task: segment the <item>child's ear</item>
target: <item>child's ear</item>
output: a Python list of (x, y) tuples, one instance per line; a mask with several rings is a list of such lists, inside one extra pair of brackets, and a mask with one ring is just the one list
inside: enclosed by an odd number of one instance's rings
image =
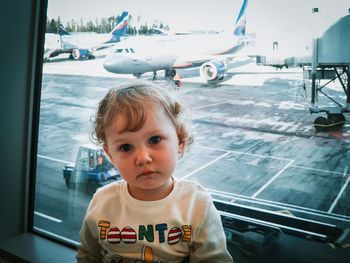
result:
[(181, 157), (184, 153), (185, 147), (185, 143), (183, 142), (179, 142), (178, 148), (178, 152)]
[(103, 144), (103, 148), (105, 153), (106, 153), (110, 160), (112, 160), (110, 153), (106, 144)]

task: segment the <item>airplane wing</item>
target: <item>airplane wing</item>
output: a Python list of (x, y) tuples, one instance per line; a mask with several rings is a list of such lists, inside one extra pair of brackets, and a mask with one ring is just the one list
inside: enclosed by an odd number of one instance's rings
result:
[(207, 62), (216, 58), (217, 56), (210, 55), (202, 56), (194, 56), (188, 55), (190, 56), (181, 56), (177, 59), (176, 60), (173, 65), (173, 68), (185, 68), (201, 66), (203, 63)]
[(221, 60), (227, 63), (238, 58), (256, 57), (257, 55), (255, 50), (250, 47), (250, 43), (245, 43), (240, 46), (235, 46), (236, 50), (228, 52), (223, 52), (215, 54), (183, 55), (177, 58), (173, 65), (173, 68), (184, 68), (201, 66), (204, 63), (212, 61)]

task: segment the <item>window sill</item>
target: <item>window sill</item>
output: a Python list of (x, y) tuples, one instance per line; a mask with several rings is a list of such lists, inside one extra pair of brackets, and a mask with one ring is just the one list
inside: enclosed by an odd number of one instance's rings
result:
[[(13, 237), (5, 241), (0, 243), (0, 256), (3, 250), (7, 254), (14, 255), (13, 259), (14, 258), (18, 258), (23, 259), (23, 262), (47, 263), (48, 262), (53, 263), (72, 262), (76, 262), (75, 255), (76, 257), (76, 250), (59, 244), (41, 237), (32, 233), (25, 233)], [(11, 257), (8, 258), (11, 260)]]

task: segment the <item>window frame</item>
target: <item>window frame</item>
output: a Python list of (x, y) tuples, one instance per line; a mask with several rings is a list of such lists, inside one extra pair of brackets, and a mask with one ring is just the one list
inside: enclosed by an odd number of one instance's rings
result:
[[(214, 199), (214, 204), (219, 211), (223, 220), (232, 220), (240, 224), (241, 223), (252, 226), (262, 226), (274, 229), (278, 229), (282, 232), (286, 234), (306, 239), (324, 243), (332, 243), (336, 244), (344, 238), (344, 235), (348, 234), (345, 229), (342, 229), (334, 225), (304, 219), (276, 213), (270, 211), (223, 201)], [(34, 225), (34, 217), (36, 181), (36, 174), (40, 111), (42, 82), (43, 70), (43, 58), (46, 26), (48, 2), (50, 0), (38, 0), (39, 10), (39, 15), (35, 16), (33, 24), (37, 27), (32, 29), (33, 41), (32, 49), (36, 44), (36, 53), (33, 58), (33, 69), (34, 79), (32, 82), (33, 102), (31, 110), (31, 129), (29, 132), (29, 147), (30, 151), (29, 156), (30, 161), (29, 170), (29, 181), (28, 202), (27, 225), (28, 231), (34, 234), (71, 248), (76, 249), (76, 245), (63, 238), (62, 239), (55, 237), (36, 229)]]
[(36, 186), (37, 155), (38, 145), (41, 96), (43, 69), (43, 59), (45, 39), (46, 26), (48, 2), (50, 0), (37, 0), (36, 2), (38, 6), (35, 10), (35, 14), (32, 20), (33, 25), (31, 35), (33, 36), (31, 49), (36, 52), (33, 52), (32, 69), (31, 73), (33, 77), (33, 81), (31, 83), (32, 100), (31, 107), (29, 110), (30, 117), (28, 148), (29, 149), (28, 158), (29, 167), (27, 168), (28, 178), (27, 208), (27, 215), (25, 224), (27, 232), (31, 233), (69, 248), (76, 249), (76, 245), (63, 238), (61, 239), (35, 229), (34, 222), (34, 218)]

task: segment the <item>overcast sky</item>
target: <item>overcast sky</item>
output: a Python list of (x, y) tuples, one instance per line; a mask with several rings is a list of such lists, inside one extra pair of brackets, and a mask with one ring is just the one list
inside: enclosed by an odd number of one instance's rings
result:
[(144, 21), (151, 23), (157, 20), (169, 25), (172, 29), (197, 28), (222, 28), (231, 23), (236, 18), (238, 10), (241, 4), (241, 0), (219, 0), (220, 4), (212, 0), (203, 0), (199, 1), (189, 0), (123, 0), (102, 0), (98, 1), (94, 0), (48, 0), (48, 17), (53, 18), (60, 16), (61, 20), (65, 23), (73, 18), (80, 20), (81, 17), (95, 21), (96, 18), (106, 17), (119, 14), (123, 11), (128, 11), (135, 19), (140, 15)]
[[(175, 28), (186, 27), (191, 29), (196, 28), (224, 29), (233, 23), (237, 16), (242, 0), (175, 0), (102, 0), (98, 1), (94, 0), (48, 0), (48, 17), (53, 18), (60, 16), (64, 23), (72, 19), (79, 20), (82, 18), (86, 20), (98, 18), (106, 17), (119, 14), (125, 10), (135, 17), (139, 15), (146, 21), (150, 23), (157, 19)], [(270, 23), (277, 24), (281, 27), (294, 23), (298, 24), (303, 23), (307, 23), (312, 15), (312, 7), (318, 7), (321, 15), (326, 19), (332, 19), (347, 14), (350, 4), (350, 0), (250, 0), (248, 3), (248, 16), (251, 26), (255, 27), (260, 24)]]
[[(136, 19), (140, 15), (143, 21), (151, 24), (155, 21), (161, 21), (165, 24), (168, 24), (172, 30), (209, 29), (218, 30), (227, 30), (233, 27), (234, 22), (238, 14), (242, 0), (128, 0), (102, 0), (98, 1), (94, 0), (48, 0), (48, 7), (47, 14), (49, 18), (57, 18), (59, 15), (64, 25), (72, 19), (79, 21), (81, 17), (85, 21), (90, 20), (94, 21), (101, 18), (119, 14), (123, 11), (128, 11)], [(326, 28), (333, 23), (339, 18), (347, 14), (350, 7), (350, 0), (249, 0), (247, 12), (247, 30), (251, 32), (256, 32), (260, 39), (284, 38), (287, 41), (293, 41), (296, 35), (301, 39), (308, 38), (312, 34), (319, 34)], [(312, 8), (319, 7), (319, 13), (313, 15)]]

